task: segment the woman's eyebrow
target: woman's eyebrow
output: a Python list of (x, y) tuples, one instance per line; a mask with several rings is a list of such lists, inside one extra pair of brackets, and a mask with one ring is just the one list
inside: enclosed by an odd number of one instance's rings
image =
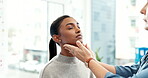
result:
[(69, 25), (73, 25), (73, 23), (67, 23), (66, 26)]
[[(67, 23), (66, 26), (69, 25), (74, 25), (74, 23)], [(78, 21), (76, 24), (79, 25)]]

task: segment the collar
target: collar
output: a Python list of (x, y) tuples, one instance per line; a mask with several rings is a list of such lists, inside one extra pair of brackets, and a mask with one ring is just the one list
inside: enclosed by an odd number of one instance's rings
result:
[(56, 60), (59, 62), (71, 64), (76, 64), (80, 62), (76, 57), (72, 57), (64, 56), (60, 54), (58, 55)]

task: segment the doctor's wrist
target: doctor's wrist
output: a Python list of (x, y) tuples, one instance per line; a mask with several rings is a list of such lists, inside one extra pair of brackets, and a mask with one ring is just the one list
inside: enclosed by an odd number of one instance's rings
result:
[(86, 67), (89, 68), (90, 61), (95, 60), (95, 59), (91, 57), (92, 58), (88, 58), (85, 62)]

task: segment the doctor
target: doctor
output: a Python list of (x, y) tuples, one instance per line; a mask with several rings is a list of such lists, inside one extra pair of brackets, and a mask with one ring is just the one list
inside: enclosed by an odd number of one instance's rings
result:
[[(64, 47), (66, 49), (80, 60), (86, 64), (90, 70), (94, 73), (97, 78), (148, 78), (148, 53), (144, 56), (142, 58), (139, 64), (137, 64), (130, 66), (114, 66), (103, 63), (98, 61), (94, 59), (93, 54), (93, 52), (89, 49), (87, 45), (85, 45), (79, 41), (76, 42), (76, 43), (78, 47), (73, 46), (68, 44), (65, 44)], [(141, 10), (140, 12), (145, 16), (144, 20), (148, 26), (148, 16), (146, 12), (147, 11), (148, 3), (148, 1)], [(148, 30), (148, 27), (145, 27), (146, 30)]]

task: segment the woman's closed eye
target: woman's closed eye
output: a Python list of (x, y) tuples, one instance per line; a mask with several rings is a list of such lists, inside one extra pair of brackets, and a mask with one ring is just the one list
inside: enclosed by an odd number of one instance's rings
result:
[[(70, 27), (69, 25), (67, 29), (70, 30), (74, 28), (75, 27), (71, 25)], [(76, 27), (80, 29), (80, 27), (78, 26)]]
[(68, 25), (68, 28), (66, 29), (70, 30), (74, 28), (72, 25)]
[(70, 23), (66, 25), (68, 30), (70, 30), (74, 28), (75, 27), (79, 28), (80, 29), (79, 23), (77, 23), (77, 25), (72, 24), (74, 23)]

